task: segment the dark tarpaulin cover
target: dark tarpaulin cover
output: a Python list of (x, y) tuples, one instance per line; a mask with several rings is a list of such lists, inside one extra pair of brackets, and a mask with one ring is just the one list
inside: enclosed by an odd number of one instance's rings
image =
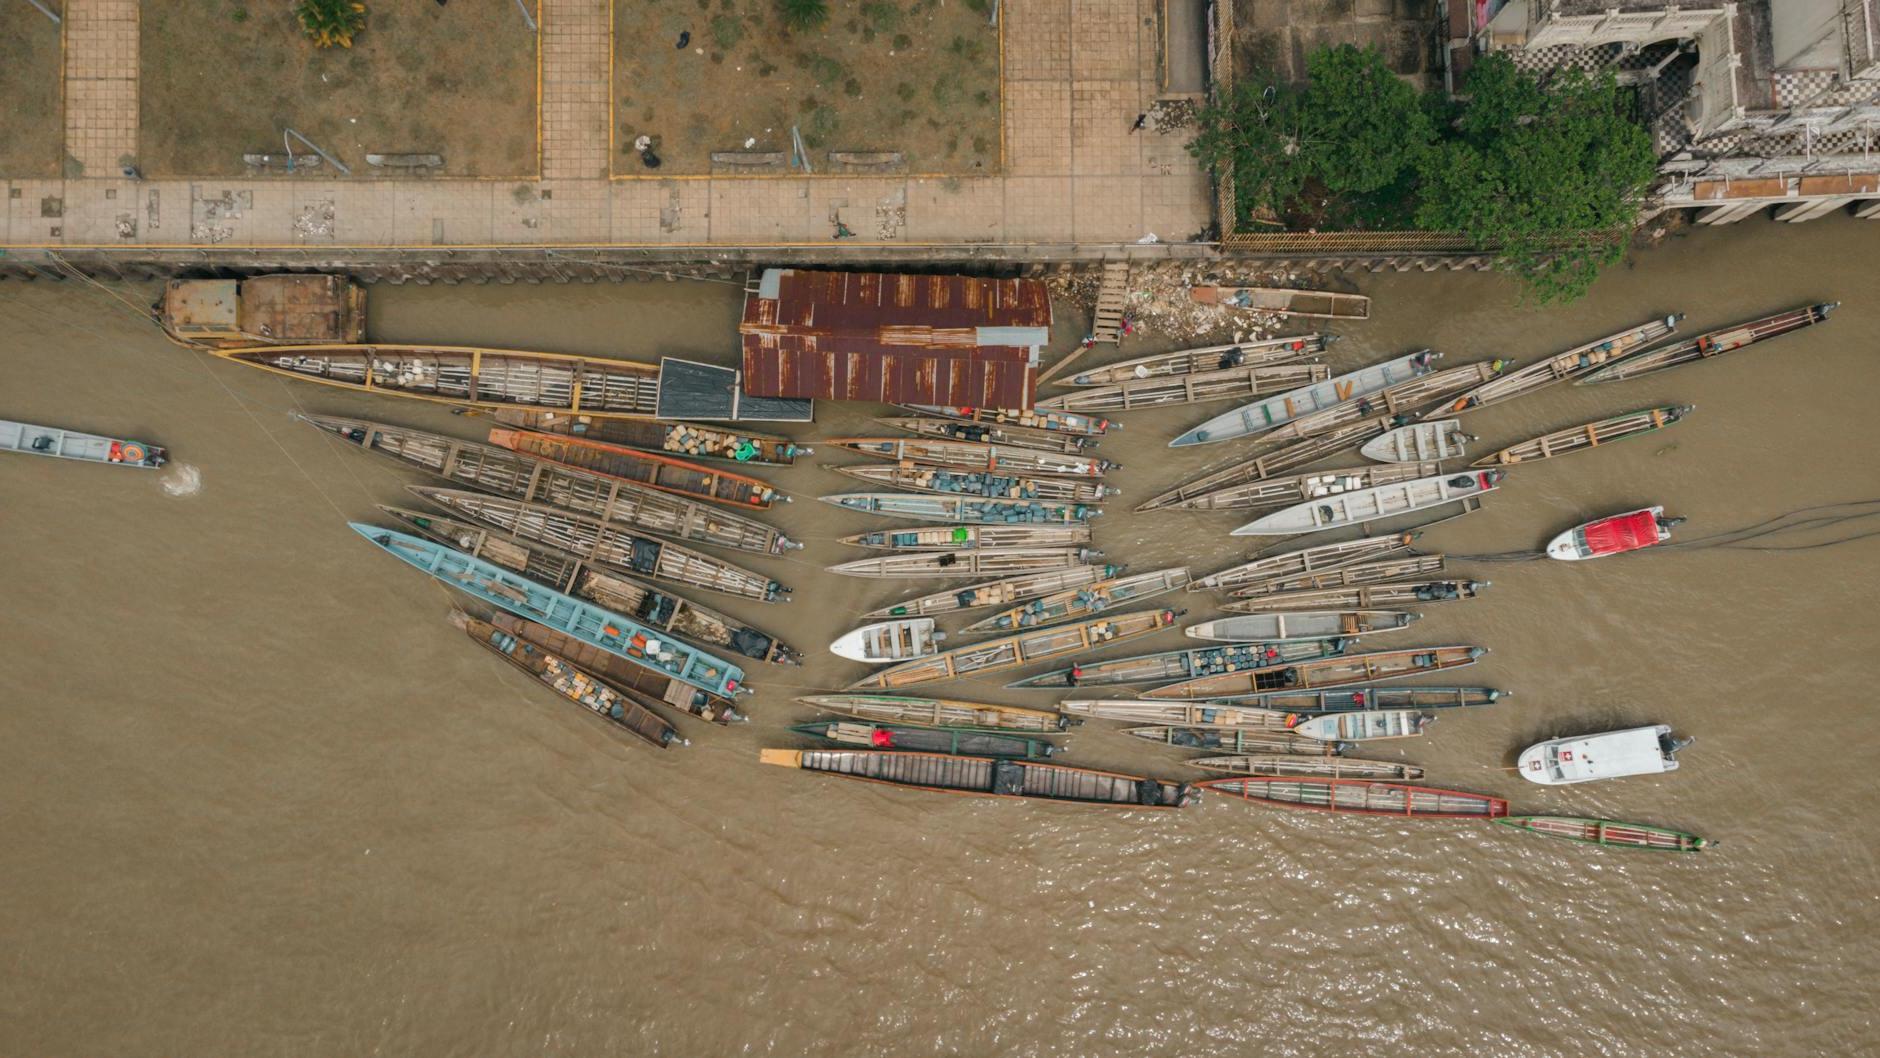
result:
[(1642, 510), (1600, 520), (1589, 524), (1583, 532), (1587, 546), (1592, 555), (1606, 555), (1620, 553), (1652, 545), (1658, 542), (1657, 519), (1651, 510)]
[(753, 396), (739, 392), (739, 372), (733, 369), (668, 357), (661, 360), (657, 412), (658, 418), (727, 421), (813, 422), (813, 400)]

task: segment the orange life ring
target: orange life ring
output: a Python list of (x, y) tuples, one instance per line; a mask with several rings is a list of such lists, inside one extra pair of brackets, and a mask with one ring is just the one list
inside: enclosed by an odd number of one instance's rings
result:
[(147, 453), (143, 446), (135, 442), (124, 442), (119, 449), (119, 453), (123, 461), (137, 463), (143, 463), (147, 458)]

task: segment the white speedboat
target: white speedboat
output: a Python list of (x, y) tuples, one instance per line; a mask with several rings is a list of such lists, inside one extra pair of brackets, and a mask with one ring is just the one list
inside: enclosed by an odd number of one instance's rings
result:
[(939, 642), (945, 638), (944, 633), (936, 631), (936, 622), (931, 618), (921, 617), (892, 620), (866, 625), (844, 634), (830, 645), (831, 652), (848, 659), (871, 664), (882, 664), (907, 661), (929, 656), (939, 652)]
[(1656, 774), (1675, 770), (1680, 766), (1674, 754), (1692, 741), (1673, 739), (1670, 725), (1661, 724), (1591, 735), (1556, 739), (1536, 744), (1523, 751), (1518, 762), (1518, 770), (1524, 779), (1543, 785), (1562, 785), (1644, 774)]

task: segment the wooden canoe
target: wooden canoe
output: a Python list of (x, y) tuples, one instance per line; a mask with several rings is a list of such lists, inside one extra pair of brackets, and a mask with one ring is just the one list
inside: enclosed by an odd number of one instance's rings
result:
[(1299, 363), (1257, 367), (1240, 367), (1189, 374), (1133, 379), (1110, 385), (1077, 389), (1038, 402), (1038, 407), (1049, 410), (1086, 413), (1134, 410), (1211, 402), (1220, 400), (1256, 398), (1285, 393), (1330, 379), (1330, 369), (1319, 363)]
[(1409, 686), (1360, 686), (1331, 690), (1315, 690), (1280, 692), (1234, 699), (1234, 704), (1245, 707), (1272, 710), (1294, 715), (1314, 715), (1331, 713), (1388, 710), (1426, 710), (1484, 706), (1510, 696), (1511, 692), (1481, 687), (1436, 687), (1413, 685)]
[(1366, 367), (1237, 408), (1207, 421), (1169, 441), (1170, 448), (1220, 442), (1259, 435), (1284, 425), (1300, 417), (1375, 393), (1410, 379), (1429, 373), (1438, 354), (1425, 350)]
[(866, 625), (848, 632), (830, 644), (830, 652), (849, 660), (872, 664), (896, 663), (936, 654), (945, 634), (936, 631), (934, 619), (921, 617), (917, 618), (900, 618)]
[(913, 727), (840, 720), (825, 720), (791, 726), (792, 731), (836, 745), (972, 756), (1032, 760), (1049, 758), (1060, 748), (1041, 739), (962, 729)]
[(407, 485), (407, 490), (427, 502), (480, 527), (555, 549), (603, 568), (767, 602), (786, 601), (791, 589), (767, 577), (705, 553), (622, 528), (598, 518), (547, 505), (526, 503), (469, 490)]
[(1431, 818), (1500, 818), (1508, 813), (1507, 801), (1471, 793), (1372, 780), (1332, 778), (1296, 778), (1236, 777), (1202, 781), (1199, 786), (1234, 798), (1276, 806), (1355, 814)]
[(1245, 615), (1211, 620), (1184, 629), (1184, 634), (1195, 639), (1228, 642), (1275, 642), (1322, 639), (1341, 639), (1402, 629), (1418, 618), (1419, 614), (1389, 610), (1348, 610), (1260, 615)]
[(903, 493), (845, 493), (821, 496), (821, 501), (847, 509), (886, 516), (938, 522), (1001, 525), (1078, 524), (1103, 514), (1101, 509), (1084, 505), (1021, 501), (1015, 502), (955, 496), (919, 495)]
[(1065, 525), (985, 525), (917, 526), (873, 531), (842, 537), (840, 543), (877, 550), (910, 553), (1027, 549), (1088, 545), (1091, 540), (1091, 529), (1085, 524)]
[(893, 689), (932, 681), (986, 675), (1052, 659), (1090, 651), (1148, 635), (1173, 626), (1179, 614), (1171, 610), (1147, 610), (1111, 615), (1093, 620), (1024, 633), (951, 649), (934, 656), (880, 670), (850, 685), (851, 689)]
[(1310, 591), (1317, 591), (1415, 579), (1428, 581), (1445, 570), (1445, 556), (1438, 554), (1416, 554), (1395, 556), (1375, 561), (1350, 564), (1333, 570), (1275, 578), (1241, 587), (1230, 593), (1232, 598), (1251, 598)]
[(1228, 774), (1277, 777), (1298, 776), (1317, 776), (1395, 781), (1413, 781), (1423, 777), (1424, 769), (1418, 766), (1396, 762), (1337, 756), (1302, 754), (1239, 754), (1195, 758), (1186, 762), (1189, 766)]
[(827, 694), (798, 697), (798, 702), (840, 714), (876, 722), (932, 727), (980, 730), (1023, 731), (1046, 734), (1057, 734), (1069, 728), (1076, 721), (1057, 712), (954, 700), (867, 694)]
[(1434, 717), (1412, 710), (1378, 710), (1329, 713), (1299, 721), (1293, 728), (1296, 733), (1325, 741), (1349, 742), (1393, 739), (1419, 736)]
[(673, 422), (574, 415), (563, 412), (534, 412), (506, 409), (493, 412), (494, 419), (506, 426), (543, 433), (567, 435), (687, 458), (710, 459), (745, 464), (791, 466), (798, 456), (811, 454), (813, 449), (797, 445), (788, 438), (689, 422)]
[(659, 368), (654, 364), (529, 351), (434, 345), (344, 344), (212, 349), (217, 357), (284, 376), (349, 389), (480, 408), (572, 412), (595, 416), (654, 417), (657, 411)]
[(1090, 369), (1065, 380), (1065, 384), (1080, 386), (1104, 386), (1151, 378), (1175, 376), (1245, 367), (1265, 367), (1288, 363), (1322, 353), (1337, 336), (1314, 334), (1187, 349), (1150, 355)]
[(1491, 360), (1415, 375), (1373, 392), (1361, 394), (1311, 413), (1298, 416), (1274, 428), (1263, 436), (1262, 441), (1279, 443), (1313, 437), (1359, 421), (1388, 416), (1400, 425), (1412, 419), (1410, 412), (1493, 379), (1504, 369), (1507, 361)]
[(1499, 486), (1504, 472), (1496, 470), (1472, 470), (1461, 473), (1438, 475), (1396, 482), (1307, 501), (1273, 512), (1233, 530), (1231, 535), (1289, 535), (1310, 533), (1423, 511), (1462, 501), (1476, 499)]
[(491, 618), (496, 627), (566, 659), (604, 680), (617, 689), (629, 692), (646, 701), (671, 706), (683, 715), (721, 725), (748, 720), (732, 699), (650, 670), (541, 624), (499, 610)]
[(1047, 672), (1006, 684), (1012, 688), (1078, 688), (1164, 682), (1189, 679), (1209, 674), (1336, 656), (1344, 652), (1346, 644), (1341, 640), (1312, 640), (1269, 643), (1251, 643), (1182, 649), (1086, 663)]
[(1094, 562), (1101, 558), (1101, 552), (1079, 547), (1066, 548), (1002, 549), (959, 552), (931, 552), (878, 555), (825, 567), (828, 571), (847, 576), (877, 578), (1005, 577), (1023, 573), (1067, 568)]
[(495, 534), (471, 522), (380, 504), (379, 509), (411, 530), (484, 561), (521, 574), (553, 590), (628, 616), (647, 628), (757, 660), (790, 665), (802, 664), (802, 654), (776, 637), (735, 618), (636, 579), (554, 549)]
[(164, 448), (137, 441), (82, 433), (10, 420), (0, 420), (0, 451), (146, 469), (158, 469), (167, 462), (167, 453)]
[(1093, 503), (1116, 493), (1117, 489), (1076, 479), (1054, 478), (1035, 478), (914, 466), (865, 464), (832, 466), (828, 468), (875, 486), (905, 489), (916, 492), (1018, 503), (1033, 501)]
[(1237, 614), (1295, 613), (1331, 609), (1365, 609), (1474, 599), (1493, 582), (1457, 581), (1434, 581), (1381, 584), (1289, 593), (1237, 600), (1223, 604), (1222, 609)]
[(984, 425), (1010, 426), (1060, 432), (1088, 437), (1100, 437), (1109, 430), (1121, 427), (1104, 418), (1039, 409), (1027, 410), (980, 409), (964, 407), (904, 404), (898, 406), (925, 416), (935, 416)]
[(569, 660), (503, 631), (492, 624), (453, 609), (449, 619), (473, 641), (507, 661), (556, 694), (621, 727), (661, 750), (676, 742), (682, 745), (689, 744), (671, 724), (634, 696), (613, 686)]
[(625, 480), (641, 487), (730, 506), (767, 510), (776, 502), (789, 500), (762, 480), (642, 450), (582, 438), (536, 433), (499, 427), (489, 430), (489, 442), (502, 448), (606, 476)]
[(916, 437), (861, 438), (833, 438), (826, 443), (859, 454), (926, 467), (942, 467), (998, 474), (1076, 477), (1099, 477), (1116, 466), (1109, 461), (1082, 454), (1064, 454), (986, 443)]
[(1272, 692), (1317, 689), (1367, 684), (1451, 670), (1473, 665), (1487, 650), (1473, 645), (1415, 648), (1336, 656), (1207, 675), (1147, 690), (1141, 697), (1162, 700), (1235, 699)]
[(768, 524), (700, 502), (641, 488), (630, 483), (487, 445), (367, 421), (323, 416), (300, 416), (305, 421), (367, 451), (374, 452), (445, 479), (511, 499), (549, 504), (666, 537), (772, 555), (800, 546)]
[(1825, 321), (1839, 303), (1822, 303), (1790, 310), (1703, 334), (1691, 339), (1640, 352), (1594, 371), (1578, 381), (1587, 385), (1625, 380), (1704, 360)]
[(1472, 467), (1504, 466), (1538, 461), (1593, 448), (1619, 440), (1653, 432), (1678, 422), (1695, 407), (1688, 405), (1645, 409), (1587, 423), (1542, 435), (1507, 447), (1473, 462)]
[(1337, 745), (1287, 733), (1239, 728), (1201, 728), (1152, 725), (1122, 729), (1122, 734), (1178, 748), (1210, 750), (1237, 753), (1272, 753), (1294, 755), (1336, 756), (1340, 750)]
[(1362, 295), (1315, 290), (1250, 286), (1226, 286), (1208, 285), (1191, 287), (1191, 296), (1196, 303), (1247, 309), (1284, 316), (1344, 319), (1369, 319), (1370, 298)]
[(875, 419), (878, 423), (919, 436), (996, 444), (1063, 454), (1076, 454), (1096, 447), (1100, 442), (1093, 437), (1078, 433), (1009, 425), (985, 424), (932, 417), (891, 417)]
[(1506, 372), (1438, 407), (1423, 413), (1423, 418), (1461, 413), (1529, 394), (1561, 381), (1582, 377), (1663, 339), (1674, 332), (1683, 314), (1672, 314), (1595, 340), (1554, 355), (1526, 367)]
[(1114, 565), (1095, 566), (1085, 565), (1066, 569), (1024, 574), (931, 593), (876, 609), (863, 616), (874, 618), (919, 615), (931, 616), (991, 606), (1008, 606), (1028, 599), (1047, 596), (1114, 578), (1122, 568)]
[(1086, 619), (1113, 607), (1141, 602), (1186, 585), (1190, 576), (1186, 568), (1172, 568), (1112, 578), (1050, 594), (1002, 611), (965, 627), (961, 634), (986, 634), (1009, 633), (1071, 620)]
[(1327, 433), (1293, 443), (1263, 455), (1239, 461), (1179, 485), (1137, 506), (1139, 512), (1182, 506), (1185, 501), (1232, 486), (1273, 477), (1323, 460), (1383, 434), (1393, 420), (1388, 417), (1378, 417), (1337, 428)]
[(1171, 505), (1182, 509), (1203, 510), (1239, 510), (1286, 506), (1441, 474), (1439, 463), (1378, 463), (1355, 467), (1342, 467), (1287, 477), (1255, 480), (1196, 495)]
[(1161, 782), (1141, 777), (1052, 764), (929, 753), (853, 749), (799, 750), (763, 749), (759, 762), (899, 787), (949, 793), (1092, 804), (1129, 808), (1178, 808), (1192, 800), (1187, 784)]
[(1655, 826), (1584, 817), (1528, 815), (1499, 818), (1496, 823), (1531, 833), (1601, 846), (1672, 852), (1698, 852), (1715, 842), (1689, 833)]
[(1283, 711), (1246, 707), (1236, 704), (1151, 701), (1136, 699), (1068, 699), (1059, 703), (1064, 712), (1075, 717), (1184, 728), (1242, 730), (1290, 733), (1292, 717)]
[(1319, 572), (1402, 553), (1412, 547), (1417, 535), (1411, 531), (1304, 548), (1270, 555), (1263, 554), (1254, 559), (1199, 579), (1190, 586), (1190, 590), (1230, 590), (1280, 577)]
[(1359, 453), (1368, 459), (1393, 463), (1437, 462), (1464, 457), (1467, 445), (1476, 438), (1461, 432), (1459, 420), (1443, 419), (1397, 427), (1363, 444)]

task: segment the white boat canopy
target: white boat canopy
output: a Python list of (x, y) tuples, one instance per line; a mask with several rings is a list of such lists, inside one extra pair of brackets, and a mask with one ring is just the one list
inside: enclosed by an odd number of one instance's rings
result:
[(1544, 785), (1559, 785), (1645, 774), (1655, 774), (1676, 770), (1680, 765), (1673, 755), (1676, 746), (1669, 739), (1670, 725), (1655, 725), (1592, 735), (1551, 740), (1529, 747), (1520, 755), (1518, 769), (1523, 778)]

